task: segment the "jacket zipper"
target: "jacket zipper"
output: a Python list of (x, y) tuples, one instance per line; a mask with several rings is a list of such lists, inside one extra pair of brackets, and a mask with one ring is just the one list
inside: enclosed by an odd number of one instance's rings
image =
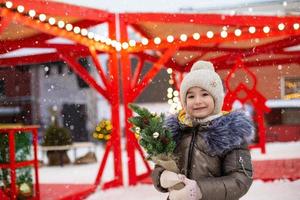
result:
[(186, 174), (187, 178), (190, 178), (191, 169), (191, 165), (193, 153), (193, 149), (195, 141), (196, 131), (196, 129), (194, 129), (193, 132), (192, 137), (189, 148), (188, 159), (187, 172)]
[(240, 155), (239, 158), (239, 162), (241, 165), (244, 173), (248, 178), (252, 179), (253, 177), (247, 173), (245, 168), (244, 165), (244, 161), (242, 157)]

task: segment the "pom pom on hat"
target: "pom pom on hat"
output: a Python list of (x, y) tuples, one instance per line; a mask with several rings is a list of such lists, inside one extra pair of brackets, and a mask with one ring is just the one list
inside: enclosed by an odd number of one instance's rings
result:
[(211, 62), (203, 61), (198, 61), (193, 64), (193, 65), (190, 72), (184, 77), (181, 83), (180, 90), (180, 97), (183, 107), (186, 107), (186, 96), (189, 89), (193, 87), (199, 87), (205, 90), (210, 93), (214, 100), (215, 105), (214, 112), (211, 114), (219, 114), (221, 111), (223, 104), (224, 96), (224, 92), (223, 88), (222, 81), (218, 74), (215, 72), (213, 64)]
[(201, 70), (210, 70), (215, 71), (214, 68), (213, 64), (211, 62), (203, 61), (200, 60), (200, 61), (195, 62), (192, 67), (190, 71)]

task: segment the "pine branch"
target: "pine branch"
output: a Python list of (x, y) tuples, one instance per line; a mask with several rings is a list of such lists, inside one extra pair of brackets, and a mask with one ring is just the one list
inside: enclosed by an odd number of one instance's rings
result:
[(170, 154), (174, 151), (175, 147), (175, 143), (172, 137), (171, 132), (164, 127), (164, 121), (165, 117), (163, 114), (157, 115), (153, 114), (148, 110), (146, 108), (142, 108), (134, 104), (129, 104), (129, 108), (133, 110), (138, 116), (130, 117), (129, 122), (134, 126), (130, 129), (140, 136), (139, 143), (146, 151), (150, 157), (155, 156), (161, 154)]

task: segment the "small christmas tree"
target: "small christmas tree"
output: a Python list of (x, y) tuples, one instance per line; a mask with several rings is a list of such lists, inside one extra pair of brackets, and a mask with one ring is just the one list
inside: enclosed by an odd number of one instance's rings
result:
[[(176, 144), (172, 136), (171, 131), (167, 129), (164, 125), (165, 115), (163, 114), (158, 115), (154, 113), (152, 113), (148, 110), (146, 108), (142, 108), (134, 104), (129, 104), (129, 108), (133, 110), (137, 115), (133, 117), (129, 118), (129, 122), (133, 124), (133, 127), (130, 129), (138, 135), (139, 143), (145, 150), (148, 154), (148, 158), (158, 165), (161, 166), (167, 170), (177, 173), (179, 173), (179, 169), (176, 162), (177, 158), (173, 154)], [(178, 183), (171, 188), (178, 190), (184, 187), (184, 183)]]
[[(16, 174), (17, 179), (16, 182), (17, 192), (18, 190), (17, 197), (19, 199), (24, 199), (25, 197), (30, 198), (33, 194), (33, 176), (31, 167), (23, 167), (17, 169)], [(15, 136), (16, 161), (19, 162), (30, 160), (31, 154), (31, 135), (27, 133), (23, 132), (18, 132)], [(5, 164), (10, 162), (9, 157), (9, 147), (8, 134), (0, 134), (0, 163)], [(8, 169), (2, 168), (4, 169), (0, 169), (0, 190), (3, 190), (8, 196), (10, 192), (11, 180), (10, 173)]]
[(172, 133), (164, 127), (164, 121), (165, 117), (164, 114), (157, 115), (157, 114), (151, 112), (145, 108), (142, 108), (134, 104), (130, 104), (129, 106), (134, 112), (139, 115), (133, 117), (129, 119), (129, 122), (133, 124), (132, 131), (136, 133), (139, 137), (139, 143), (145, 150), (150, 157), (157, 156), (162, 154), (169, 155), (173, 153), (175, 146), (175, 142), (172, 137)]

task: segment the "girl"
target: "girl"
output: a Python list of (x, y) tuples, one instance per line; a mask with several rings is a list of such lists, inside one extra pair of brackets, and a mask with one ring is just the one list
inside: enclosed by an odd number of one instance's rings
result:
[[(183, 107), (183, 111), (176, 116), (170, 116), (166, 121), (166, 127), (170, 129), (177, 144), (173, 154), (177, 157), (177, 164), (180, 170), (180, 174), (169, 171), (158, 165), (155, 166), (152, 174), (152, 178), (155, 188), (162, 192), (169, 192), (169, 200), (236, 200), (245, 195), (252, 183), (252, 170), (251, 157), (247, 145), (252, 140), (254, 133), (253, 126), (250, 120), (243, 113), (238, 111), (227, 113), (221, 111), (224, 98), (224, 92), (222, 82), (219, 76), (214, 70), (212, 63), (203, 61), (198, 61), (193, 65), (191, 70), (184, 78), (180, 87), (180, 96)], [(183, 188), (178, 190), (172, 189), (177, 184), (181, 184), (185, 184)]]

